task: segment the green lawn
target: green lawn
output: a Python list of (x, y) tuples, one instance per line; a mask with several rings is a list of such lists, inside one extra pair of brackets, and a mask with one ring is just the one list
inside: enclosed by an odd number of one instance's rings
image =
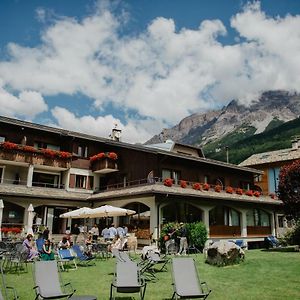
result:
[[(240, 265), (225, 267), (216, 267), (205, 264), (203, 255), (192, 256), (196, 259), (201, 279), (206, 281), (212, 292), (208, 299), (228, 299), (232, 300), (237, 299), (273, 299), (300, 299), (300, 253), (294, 252), (268, 252), (257, 250), (251, 250), (246, 252), (246, 260)], [(96, 266), (86, 267), (81, 267), (77, 270), (72, 270), (62, 273), (63, 279), (65, 283), (70, 281), (78, 294), (90, 294), (97, 295), (98, 300), (108, 299), (110, 286), (114, 269), (114, 258), (106, 261), (96, 260)], [(158, 282), (148, 282), (145, 299), (171, 299), (172, 293), (170, 266), (167, 272), (162, 272), (157, 274)], [(17, 290), (21, 300), (34, 299), (32, 269), (30, 264), (28, 268), (28, 273), (14, 274), (7, 274), (6, 277), (8, 284), (14, 286)], [(125, 294), (118, 294), (118, 300), (139, 299), (137, 293), (134, 299)]]

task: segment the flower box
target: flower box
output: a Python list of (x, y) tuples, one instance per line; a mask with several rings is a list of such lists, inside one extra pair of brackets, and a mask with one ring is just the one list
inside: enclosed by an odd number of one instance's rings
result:
[(193, 189), (197, 190), (201, 190), (201, 184), (199, 183), (194, 183), (192, 186)]
[(105, 152), (101, 152), (95, 155), (90, 157), (90, 162), (93, 163), (93, 162), (107, 158), (115, 161), (116, 159), (117, 161), (118, 157), (116, 153), (112, 152), (108, 152), (104, 153)]
[(234, 190), (231, 186), (228, 186), (226, 189), (226, 193), (233, 194)]
[(210, 189), (210, 185), (208, 183), (204, 183), (202, 187), (203, 187), (203, 190), (208, 191)]
[(253, 195), (253, 191), (251, 190), (247, 190), (245, 193), (245, 195), (250, 196), (252, 197)]
[(222, 188), (220, 185), (216, 185), (214, 189), (216, 193), (217, 192), (219, 192), (223, 189)]
[(262, 194), (258, 191), (254, 191), (253, 195), (256, 197), (258, 197)]
[(187, 186), (187, 181), (183, 180), (180, 180), (180, 184), (181, 188), (186, 188)]
[(168, 187), (172, 187), (173, 183), (173, 180), (170, 178), (166, 178), (164, 181), (164, 185)]
[(243, 190), (241, 188), (237, 188), (236, 190), (236, 194), (241, 195), (243, 195)]

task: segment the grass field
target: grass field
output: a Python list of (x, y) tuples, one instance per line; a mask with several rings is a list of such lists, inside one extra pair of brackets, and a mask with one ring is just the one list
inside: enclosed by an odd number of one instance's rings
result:
[[(258, 250), (250, 250), (246, 252), (246, 258), (244, 262), (237, 266), (219, 267), (211, 266), (204, 263), (203, 254), (193, 255), (196, 260), (201, 280), (206, 281), (212, 292), (208, 299), (212, 300), (257, 299), (285, 299), (289, 300), (296, 299), (300, 299), (300, 252), (269, 252)], [(99, 300), (109, 299), (109, 291), (114, 269), (114, 259), (111, 258), (107, 260), (96, 260), (96, 266), (86, 267), (79, 267), (78, 270), (71, 270), (67, 272), (62, 272), (62, 276), (65, 283), (70, 282), (77, 291), (76, 294), (80, 295), (89, 294), (96, 295)], [(148, 282), (145, 299), (147, 300), (162, 299), (170, 299), (172, 295), (171, 274), (171, 269), (168, 265), (168, 272), (161, 272), (157, 274), (158, 282)], [(34, 299), (32, 268), (32, 264), (29, 264), (27, 273), (15, 274), (6, 274), (7, 284), (16, 288), (21, 300)], [(117, 300), (139, 299), (138, 294), (132, 296), (132, 299), (125, 294), (118, 294)]]

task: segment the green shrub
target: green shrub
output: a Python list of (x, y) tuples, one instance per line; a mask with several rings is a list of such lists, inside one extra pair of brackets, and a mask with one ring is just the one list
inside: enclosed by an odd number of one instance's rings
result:
[(286, 244), (293, 245), (300, 245), (300, 221), (298, 221), (294, 228), (286, 233), (283, 239), (286, 243)]
[(194, 246), (201, 251), (202, 251), (205, 245), (205, 243), (207, 240), (207, 235), (208, 235), (206, 227), (204, 223), (202, 222), (196, 222), (194, 223), (190, 223), (186, 224), (188, 233), (188, 241), (190, 246)]

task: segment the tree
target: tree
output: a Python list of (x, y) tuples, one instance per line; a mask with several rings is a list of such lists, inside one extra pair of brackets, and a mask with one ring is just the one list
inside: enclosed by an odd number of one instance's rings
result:
[(279, 199), (283, 201), (283, 207), (287, 218), (294, 219), (295, 221), (300, 220), (300, 160), (297, 160), (292, 163), (288, 165), (283, 166), (280, 171), (279, 177), (278, 194)]

